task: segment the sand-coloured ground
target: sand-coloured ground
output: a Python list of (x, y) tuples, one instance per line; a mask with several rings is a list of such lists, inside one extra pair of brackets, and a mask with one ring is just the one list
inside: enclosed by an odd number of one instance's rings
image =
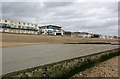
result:
[(113, 58), (98, 64), (93, 67), (89, 69), (87, 69), (84, 71), (74, 75), (72, 78), (77, 77), (119, 77), (119, 75), (120, 71), (119, 73), (120, 66), (117, 64), (119, 64), (119, 60), (120, 56), (116, 57)]
[(0, 45), (0, 47), (9, 47), (24, 46), (28, 45), (41, 44), (55, 44), (70, 43), (75, 43), (90, 42), (105, 42), (109, 43), (107, 42), (113, 42), (118, 40), (114, 39), (107, 39), (93, 38), (87, 38), (75, 37), (61, 36), (50, 36), (38, 35), (34, 35), (20, 34), (12, 34), (4, 33), (0, 33), (0, 42), (1, 40)]

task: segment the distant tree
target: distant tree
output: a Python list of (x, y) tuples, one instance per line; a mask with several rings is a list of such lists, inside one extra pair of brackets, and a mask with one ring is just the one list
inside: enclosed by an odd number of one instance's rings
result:
[(95, 38), (99, 38), (101, 36), (98, 34), (93, 34), (93, 36), (91, 37)]

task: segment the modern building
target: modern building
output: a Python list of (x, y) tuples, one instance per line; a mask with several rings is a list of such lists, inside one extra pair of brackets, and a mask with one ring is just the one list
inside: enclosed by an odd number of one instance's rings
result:
[(96, 38), (111, 39), (116, 39), (119, 37), (115, 36), (101, 35), (92, 33), (82, 32), (77, 32), (65, 31), (61, 28), (63, 27), (52, 25), (40, 26), (37, 24), (25, 22), (20, 22), (15, 20), (11, 20), (7, 19), (8, 20), (4, 19), (0, 19), (0, 32), (12, 33), (16, 33), (29, 34), (37, 34), (41, 35), (39, 34), (48, 35), (52, 35), (54, 36), (59, 35), (64, 36), (62, 35), (66, 36), (75, 37), (92, 38)]
[(105, 39), (117, 39), (117, 37), (115, 36), (103, 35), (101, 35), (100, 38)]
[(36, 24), (24, 22), (20, 22), (13, 20), (6, 20), (0, 19), (0, 32), (4, 32), (13, 33), (18, 33), (31, 34), (38, 34), (38, 25)]
[(75, 32), (65, 31), (64, 33), (64, 37), (65, 36), (78, 37), (88, 38), (92, 38), (93, 36), (93, 34), (85, 32)]
[(64, 31), (64, 36), (70, 36), (71, 37), (72, 36), (72, 32), (68, 31)]
[(53, 25), (45, 25), (47, 26), (43, 26), (39, 27), (39, 34), (50, 35), (63, 35), (64, 31), (61, 27)]

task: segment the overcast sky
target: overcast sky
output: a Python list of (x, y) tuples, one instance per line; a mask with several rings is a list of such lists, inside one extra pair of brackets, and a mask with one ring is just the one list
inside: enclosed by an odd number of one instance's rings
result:
[(50, 24), (57, 25), (61, 26), (64, 30), (71, 31), (79, 31), (90, 32), (107, 35), (118, 35), (118, 3), (116, 2), (35, 2), (6, 2), (2, 3), (2, 17), (5, 19), (14, 19), (20, 21), (31, 22), (36, 23), (41, 25), (45, 25)]

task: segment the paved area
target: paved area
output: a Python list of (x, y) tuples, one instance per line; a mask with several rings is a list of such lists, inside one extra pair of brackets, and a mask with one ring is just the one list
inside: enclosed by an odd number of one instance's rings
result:
[(2, 69), (3, 69), (2, 73), (4, 74), (15, 71), (19, 70), (33, 67), (45, 64), (47, 64), (60, 61), (68, 59), (82, 56), (95, 53), (111, 49), (117, 48), (119, 46), (115, 45), (93, 45), (77, 44), (50, 44), (46, 45), (40, 45), (24, 46), (20, 47), (6, 48), (1, 48), (2, 50)]

